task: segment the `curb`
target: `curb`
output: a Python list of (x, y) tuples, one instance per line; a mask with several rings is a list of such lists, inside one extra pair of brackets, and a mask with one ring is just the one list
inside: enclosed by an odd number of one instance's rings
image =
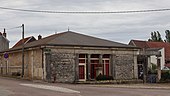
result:
[(152, 86), (146, 86), (148, 85), (144, 86), (130, 86), (126, 85), (128, 86), (124, 85), (123, 86), (121, 85), (94, 85), (92, 86), (99, 87), (103, 87), (116, 88), (125, 88), (138, 89), (156, 89), (169, 90), (170, 88), (170, 87), (166, 87)]

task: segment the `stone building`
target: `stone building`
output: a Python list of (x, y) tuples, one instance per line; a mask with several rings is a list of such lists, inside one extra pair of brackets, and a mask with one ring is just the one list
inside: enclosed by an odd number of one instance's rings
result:
[(9, 49), (9, 41), (6, 37), (6, 34), (5, 29), (3, 33), (1, 31), (0, 34), (0, 52), (5, 50), (8, 49)]
[[(71, 83), (79, 81), (95, 80), (98, 75), (100, 74), (108, 76), (112, 76), (115, 79), (123, 80), (128, 79), (134, 79), (138, 77), (137, 68), (137, 54), (138, 48), (128, 45), (119, 43), (98, 38), (77, 33), (69, 31), (68, 32), (58, 33), (32, 42), (25, 44), (24, 54), (24, 78), (33, 79), (41, 79), (45, 80), (50, 81), (55, 78), (57, 82), (71, 82)], [(22, 65), (22, 46), (18, 46), (8, 50), (9, 57), (6, 61), (3, 57), (1, 60), (4, 66), (8, 65), (6, 69), (2, 69), (4, 73), (0, 74), (6, 74), (10, 75), (16, 73), (21, 73)], [(3, 54), (1, 51), (1, 56)]]

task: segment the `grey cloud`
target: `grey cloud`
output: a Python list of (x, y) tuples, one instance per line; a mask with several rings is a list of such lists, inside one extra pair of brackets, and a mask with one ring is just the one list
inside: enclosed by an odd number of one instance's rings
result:
[[(34, 35), (36, 38), (40, 34), (44, 36), (47, 36), (56, 32), (66, 31), (69, 25), (71, 31), (72, 30), (77, 32), (81, 32), (85, 34), (95, 36), (106, 39), (118, 41), (126, 43), (131, 39), (141, 39), (148, 40), (151, 31), (161, 31), (162, 34), (164, 34), (164, 30), (169, 29), (169, 25), (170, 25), (169, 21), (170, 11), (162, 12), (145, 13), (125, 14), (120, 14), (102, 15), (104, 14), (98, 15), (90, 15), (60, 14), (52, 14), (36, 13), (20, 12), (16, 11), (0, 10), (0, 15), (1, 27), (13, 27), (21, 25), (23, 23), (25, 24), (26, 36)], [(16, 8), (32, 9), (37, 10), (45, 10), (68, 11), (109, 11), (132, 10), (153, 9), (164, 8), (168, 8), (170, 1), (168, 0), (162, 0), (160, 3), (160, 0), (66, 0), (14, 0), (16, 1), (10, 0), (6, 0), (4, 1), (0, 1), (0, 6)], [(15, 30), (9, 30), (8, 38), (10, 39), (12, 45), (22, 37), (20, 33), (21, 29), (17, 29)]]

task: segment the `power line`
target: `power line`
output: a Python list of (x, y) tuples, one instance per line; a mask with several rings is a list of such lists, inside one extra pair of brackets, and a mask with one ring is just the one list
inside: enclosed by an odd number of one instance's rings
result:
[(23, 26), (17, 26), (17, 27), (5, 28), (6, 27), (2, 28), (0, 26), (0, 29), (10, 30), (15, 29), (21, 28)]
[(0, 29), (4, 29), (4, 27), (0, 27)]
[(5, 30), (10, 30), (20, 28), (23, 26), (18, 26), (16, 27), (8, 28)]
[(5, 7), (0, 7), (0, 9), (8, 10), (17, 11), (29, 12), (38, 13), (43, 13), (58, 14), (122, 14), (135, 13), (139, 13), (154, 12), (169, 11), (170, 11), (170, 9), (169, 8), (165, 9), (154, 9), (140, 10), (134, 10), (120, 11), (52, 11), (42, 10), (38, 10), (24, 9), (13, 8)]

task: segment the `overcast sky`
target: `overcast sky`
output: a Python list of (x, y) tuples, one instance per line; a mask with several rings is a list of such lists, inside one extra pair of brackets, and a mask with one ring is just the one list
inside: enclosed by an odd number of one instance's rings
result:
[[(21, 24), (25, 24), (25, 32), (26, 30), (25, 37), (32, 36), (37, 37), (40, 33), (44, 37), (53, 34), (66, 31), (68, 30), (68, 25), (70, 30), (76, 32), (101, 38), (105, 39), (119, 42), (128, 44), (127, 43), (132, 39), (147, 40), (150, 36), (150, 31), (160, 31), (164, 39), (164, 31), (168, 29), (170, 30), (170, 11), (161, 12), (141, 13), (119, 14), (79, 14), (55, 14), (37, 13), (33, 13), (17, 11), (13, 11), (0, 9), (0, 31), (3, 31), (3, 28), (10, 28), (18, 26), (21, 26)], [(113, 0), (0, 0), (0, 7), (5, 7), (25, 9), (41, 10), (62, 11), (112, 11), (133, 10), (157, 9), (170, 8), (170, 0)], [(7, 30), (7, 35), (10, 42), (10, 46), (13, 46), (21, 37), (21, 29), (19, 28), (17, 29)]]

